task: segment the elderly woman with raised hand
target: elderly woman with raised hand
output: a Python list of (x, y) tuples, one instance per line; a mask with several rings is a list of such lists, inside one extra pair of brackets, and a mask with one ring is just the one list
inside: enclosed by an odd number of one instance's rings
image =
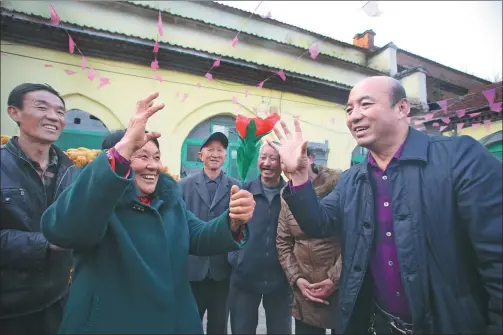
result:
[(163, 104), (154, 106), (154, 99), (158, 97), (157, 92), (138, 102), (136, 112), (123, 136), (111, 135), (119, 138), (107, 141), (115, 144), (83, 169), (76, 180), (42, 216), (42, 231), (50, 243), (73, 250), (75, 269), (70, 294), (61, 328), (59, 333), (127, 333), (158, 334), (203, 333), (196, 303), (190, 289), (187, 273), (188, 255), (215, 255), (238, 249), (244, 244), (248, 234), (246, 223), (252, 216), (255, 204), (250, 193), (233, 186), (229, 210), (210, 222), (202, 222), (186, 209), (177, 183), (168, 175), (161, 173), (160, 150), (156, 139), (161, 134), (145, 132), (147, 120), (156, 112), (164, 108)]

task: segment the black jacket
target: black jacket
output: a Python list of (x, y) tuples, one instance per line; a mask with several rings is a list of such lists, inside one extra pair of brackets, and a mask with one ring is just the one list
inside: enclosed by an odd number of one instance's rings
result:
[[(396, 243), (400, 270), (413, 317), (414, 334), (463, 334), (502, 333), (502, 245), (502, 164), (473, 138), (467, 136), (455, 137), (429, 136), (410, 128), (400, 159), (388, 167)], [(320, 202), (311, 185), (292, 194), (287, 187), (282, 195), (305, 234), (317, 238), (339, 235), (342, 243), (343, 266), (339, 292), (340, 308), (338, 318), (341, 326), (337, 333), (362, 334), (366, 332), (372, 304), (372, 288), (368, 268), (376, 227), (376, 221), (368, 168), (367, 160), (342, 173), (340, 181), (334, 190)]]
[[(0, 318), (10, 318), (16, 316), (28, 314), (42, 310), (65, 296), (68, 291), (69, 272), (72, 265), (72, 253), (68, 251), (57, 252), (49, 250), (47, 241), (40, 231), (40, 220), (43, 213), (48, 206), (43, 182), (24, 154), (11, 140), (0, 148), (1, 180), (1, 211), (0, 230), (1, 234), (0, 277)], [(58, 168), (56, 174), (54, 200), (72, 182), (74, 174), (79, 170), (68, 157), (58, 148), (53, 146), (58, 156)]]
[[(264, 193), (260, 175), (258, 178), (245, 184), (243, 188), (253, 194), (256, 204), (252, 219), (248, 222), (248, 226), (250, 234), (246, 247), (242, 249), (229, 253), (228, 260), (232, 267), (231, 279), (231, 283), (242, 288), (255, 293), (264, 294), (290, 289), (286, 276), (282, 268), (278, 258), (276, 246), (276, 239), (279, 215), (281, 207), (281, 194), (276, 195), (270, 204)], [(284, 187), (285, 183), (282, 178), (280, 182), (280, 188)]]

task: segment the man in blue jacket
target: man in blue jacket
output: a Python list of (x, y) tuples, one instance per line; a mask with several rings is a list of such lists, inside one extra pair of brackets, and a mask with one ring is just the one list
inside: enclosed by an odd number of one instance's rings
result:
[(57, 91), (47, 85), (24, 83), (13, 89), (8, 98), (8, 115), (19, 125), (19, 136), (14, 136), (1, 149), (1, 219), (0, 223), (1, 243), (0, 272), (1, 276), (0, 295), (0, 333), (21, 335), (26, 334), (53, 334), (57, 332), (62, 318), (64, 304), (68, 291), (69, 274), (72, 263), (71, 251), (60, 248), (47, 242), (40, 230), (40, 220), (43, 213), (73, 180), (73, 175), (78, 170), (71, 160), (58, 148), (53, 144), (60, 136), (66, 124), (65, 117), (66, 112), (65, 103)]
[(281, 176), (281, 166), (278, 152), (266, 143), (260, 149), (258, 160), (260, 176), (256, 179), (245, 184), (244, 188), (253, 194), (256, 205), (252, 218), (248, 224), (250, 234), (246, 247), (241, 250), (229, 253), (229, 262), (232, 267), (230, 293), (229, 299), (231, 327), (232, 334), (256, 334), (258, 319), (259, 306), (262, 301), (264, 309), (268, 334), (291, 334), (292, 330), (291, 303), (290, 287), (278, 258), (276, 246), (276, 239), (279, 215), (281, 208), (280, 192), (285, 184)]
[(389, 77), (370, 77), (359, 83), (351, 90), (346, 108), (348, 128), (359, 145), (367, 148), (369, 153), (365, 161), (347, 170), (334, 190), (322, 200), (318, 200), (308, 177), (306, 143), (296, 120), (294, 136), (282, 122), (285, 135), (275, 131), (281, 142), (280, 146), (273, 145), (279, 152), (285, 169), (291, 176), (291, 180), (283, 195), (295, 218), (305, 233), (317, 238), (339, 235), (342, 243), (344, 261), (340, 285), (340, 333), (403, 334), (463, 334), (502, 333), (502, 165), (483, 146), (471, 137), (449, 137), (429, 136), (408, 127), (407, 118), (410, 108), (404, 89), (398, 81)]

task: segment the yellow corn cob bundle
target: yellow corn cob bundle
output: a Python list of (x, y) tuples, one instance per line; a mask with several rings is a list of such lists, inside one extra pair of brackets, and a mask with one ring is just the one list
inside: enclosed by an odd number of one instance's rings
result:
[(3, 145), (7, 143), (11, 137), (9, 136), (1, 135), (1, 145)]

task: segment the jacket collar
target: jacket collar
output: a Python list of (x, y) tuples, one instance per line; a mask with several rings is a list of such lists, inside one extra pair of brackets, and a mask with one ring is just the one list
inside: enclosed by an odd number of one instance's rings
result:
[[(264, 195), (262, 182), (261, 181), (261, 176), (259, 175), (256, 179), (250, 182), (248, 189), (248, 191), (254, 195), (260, 195), (258, 194)], [(281, 176), (280, 178), (280, 182), (279, 186), (282, 190), (286, 184), (283, 178)]]
[[(409, 127), (409, 132), (404, 143), (402, 152), (398, 161), (418, 161), (428, 163), (428, 154), (429, 136), (419, 131)], [(358, 179), (364, 177), (368, 179), (368, 159), (366, 158), (358, 167), (358, 171), (356, 177)]]
[[(170, 207), (177, 203), (181, 198), (181, 191), (179, 186), (173, 178), (167, 174), (161, 172), (159, 179), (152, 197), (153, 203), (159, 204), (155, 207), (160, 207), (163, 203)], [(131, 204), (131, 202), (137, 201), (138, 190), (134, 182), (132, 181), (131, 185), (127, 188), (120, 202), (122, 205), (127, 206)], [(134, 171), (129, 178), (134, 179)]]
[(212, 200), (210, 200), (206, 185), (209, 178), (205, 174), (203, 169), (196, 175), (195, 184), (198, 186), (194, 188), (205, 204), (211, 209), (229, 192), (232, 185), (228, 177), (221, 171), (219, 176), (220, 180), (218, 183), (218, 187)]

